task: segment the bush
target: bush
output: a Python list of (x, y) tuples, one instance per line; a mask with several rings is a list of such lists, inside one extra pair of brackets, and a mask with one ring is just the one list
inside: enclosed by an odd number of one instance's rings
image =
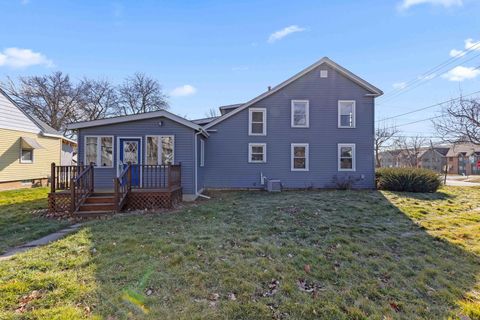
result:
[(376, 171), (376, 180), (378, 189), (393, 191), (418, 192), (435, 192), (440, 187), (441, 183), (439, 175), (432, 170), (419, 168), (381, 168)]

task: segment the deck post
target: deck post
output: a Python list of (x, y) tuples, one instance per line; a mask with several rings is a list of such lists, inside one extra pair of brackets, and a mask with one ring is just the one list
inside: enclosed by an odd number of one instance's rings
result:
[(91, 179), (90, 192), (93, 193), (94, 191), (94, 166), (92, 161), (90, 164), (90, 181)]
[(50, 180), (51, 188), (51, 193), (54, 193), (56, 188), (56, 175), (55, 164), (53, 161), (51, 164), (51, 182)]
[(129, 193), (131, 191), (132, 181), (132, 174), (131, 169), (132, 171), (132, 166), (130, 162), (129, 161), (127, 168), (127, 174), (128, 184), (127, 189)]
[(74, 213), (76, 209), (75, 206), (75, 179), (73, 178), (72, 177), (70, 182), (71, 200), (71, 213)]
[(115, 212), (119, 212), (120, 211), (119, 206), (119, 179), (117, 178), (112, 179), (114, 180), (114, 200)]

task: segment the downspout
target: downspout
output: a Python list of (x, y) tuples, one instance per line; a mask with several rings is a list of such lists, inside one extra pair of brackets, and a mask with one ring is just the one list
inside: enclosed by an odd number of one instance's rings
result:
[(198, 135), (203, 133), (203, 131), (198, 131), (200, 132), (195, 133), (194, 138), (195, 136), (194, 148), (195, 146), (195, 195), (198, 197), (207, 198), (205, 199), (209, 199), (211, 198), (207, 196), (200, 193), (198, 193), (198, 170), (197, 166), (198, 156), (198, 148), (197, 141)]

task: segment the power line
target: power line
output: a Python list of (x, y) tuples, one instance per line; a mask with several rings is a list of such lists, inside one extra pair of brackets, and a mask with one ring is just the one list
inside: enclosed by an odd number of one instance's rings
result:
[(442, 117), (442, 115), (438, 115), (440, 116), (436, 116), (427, 118), (414, 121), (398, 125), (395, 125), (395, 127), (398, 127), (405, 126), (417, 123), (426, 121), (431, 120)]
[(375, 121), (377, 122), (381, 122), (392, 119), (400, 117), (418, 112), (428, 109), (443, 105), (444, 104), (452, 102), (456, 100), (458, 100), (464, 97), (467, 97), (475, 94), (479, 94), (480, 90), (474, 92), (454, 98), (442, 102), (412, 110), (411, 111), (400, 114), (382, 119)]
[[(422, 85), (449, 72), (460, 65), (462, 63), (468, 62), (480, 56), (480, 52), (474, 56), (469, 59), (468, 59), (441, 73), (439, 73), (433, 76), (427, 80), (420, 82), (413, 86), (406, 88), (400, 89), (402, 90), (398, 92), (393, 95), (388, 97), (380, 102), (379, 101), (379, 105), (380, 105), (397, 97), (416, 88), (417, 88)], [(475, 67), (474, 70), (478, 69), (480, 67)]]
[(480, 41), (469, 48), (461, 51), (452, 57), (441, 63), (428, 70), (419, 76), (418, 76), (413, 79), (406, 82), (406, 86), (402, 88), (398, 88), (386, 93), (383, 97), (383, 99), (388, 96), (402, 91), (407, 87), (408, 87), (419, 81), (423, 81), (426, 79), (431, 80), (430, 76), (435, 72), (450, 64), (459, 59), (469, 54), (479, 48), (475, 48), (480, 46)]

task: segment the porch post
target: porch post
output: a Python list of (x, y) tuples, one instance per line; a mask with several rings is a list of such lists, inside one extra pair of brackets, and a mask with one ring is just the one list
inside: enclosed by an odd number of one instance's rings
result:
[(127, 189), (128, 187), (128, 192), (132, 191), (131, 190), (132, 182), (132, 167), (131, 162), (128, 162), (127, 169), (127, 176), (128, 184)]
[(74, 213), (76, 208), (75, 199), (75, 179), (73, 178), (72, 177), (70, 182), (71, 200), (71, 213)]
[(56, 188), (56, 175), (55, 164), (53, 161), (51, 164), (51, 182), (50, 180), (51, 188), (51, 193), (54, 193)]
[(94, 166), (92, 161), (90, 164), (90, 177), (91, 181), (90, 192), (93, 193), (94, 191)]

